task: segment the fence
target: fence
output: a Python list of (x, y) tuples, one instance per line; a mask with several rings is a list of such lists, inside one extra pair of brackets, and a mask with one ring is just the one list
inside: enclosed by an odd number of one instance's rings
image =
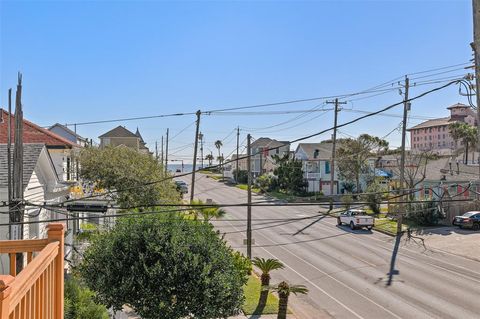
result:
[[(8, 254), (10, 258), (10, 275), (0, 275), (0, 319), (63, 319), (64, 293), (64, 224), (53, 223), (48, 225), (48, 238), (35, 240), (14, 240), (0, 241), (0, 254)], [(17, 273), (17, 254), (21, 254), (24, 261), (25, 267)]]

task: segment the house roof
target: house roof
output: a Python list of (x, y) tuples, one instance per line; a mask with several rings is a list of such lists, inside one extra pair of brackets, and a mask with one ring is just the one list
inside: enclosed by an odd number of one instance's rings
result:
[[(332, 150), (333, 144), (331, 143), (299, 143), (297, 147), (296, 153), (300, 147), (307, 155), (307, 159), (309, 160), (330, 159), (332, 154)], [(318, 151), (318, 156), (314, 158), (314, 154), (317, 149)]]
[(135, 135), (139, 138), (140, 138), (140, 142), (145, 145), (146, 144), (143, 139), (143, 138), (140, 133), (138, 127), (137, 127)]
[(59, 123), (56, 123), (50, 127), (49, 128), (48, 130), (52, 130), (54, 127), (58, 127), (64, 130), (72, 135), (78, 137), (76, 138), (83, 141), (87, 139), (83, 137), (76, 133), (72, 130), (70, 129), (65, 125), (63, 125)]
[[(78, 146), (77, 144), (70, 141), (56, 134), (33, 123), (23, 118), (23, 143), (36, 143), (45, 144), (47, 147), (52, 146), (60, 146), (69, 148)], [(8, 127), (8, 117), (9, 113), (5, 109), (0, 109), (0, 143), (7, 143)], [(11, 129), (12, 143), (14, 138), (14, 114), (12, 114), (10, 118), (11, 120)]]
[(447, 109), (462, 108), (470, 108), (470, 107), (462, 103), (457, 103), (448, 107), (447, 108)]
[(440, 118), (436, 119), (428, 120), (415, 126), (408, 129), (407, 130), (409, 131), (417, 129), (426, 128), (437, 126), (447, 125), (450, 124), (450, 117), (443, 117), (445, 118)]
[(111, 138), (120, 137), (135, 138), (139, 138), (139, 136), (138, 136), (124, 127), (122, 126), (117, 126), (117, 127), (107, 132), (100, 136), (98, 137), (101, 138)]
[[(35, 144), (24, 144), (23, 153), (23, 183), (25, 189), (37, 164), (40, 155), (45, 145), (37, 143)], [(0, 144), (0, 188), (6, 188), (8, 185), (8, 169), (7, 144)], [(11, 157), (13, 160), (13, 149), (12, 147)]]
[(251, 147), (271, 147), (269, 148), (275, 147), (288, 146), (290, 142), (286, 141), (277, 141), (277, 140), (264, 137), (261, 137), (252, 142)]

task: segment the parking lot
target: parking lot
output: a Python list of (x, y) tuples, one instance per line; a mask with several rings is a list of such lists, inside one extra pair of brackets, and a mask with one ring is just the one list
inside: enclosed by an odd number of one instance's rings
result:
[(415, 236), (421, 237), (424, 241), (425, 245), (427, 249), (434, 249), (453, 254), (473, 259), (480, 261), (480, 231), (473, 231), (470, 229), (463, 229), (453, 226), (446, 227), (441, 227), (422, 230), (413, 234)]

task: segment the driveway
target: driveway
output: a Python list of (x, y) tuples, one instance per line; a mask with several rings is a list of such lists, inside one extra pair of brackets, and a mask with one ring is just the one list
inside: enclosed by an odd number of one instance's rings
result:
[(423, 229), (412, 235), (417, 236), (423, 240), (427, 248), (437, 250), (446, 253), (460, 256), (480, 261), (480, 232), (476, 232), (469, 229), (463, 229), (453, 226), (442, 227), (427, 229), (429, 228)]

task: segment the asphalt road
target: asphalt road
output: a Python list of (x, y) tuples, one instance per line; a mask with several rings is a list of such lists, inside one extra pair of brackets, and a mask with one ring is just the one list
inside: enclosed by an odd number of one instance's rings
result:
[[(294, 310), (299, 318), (321, 318), (330, 316), (336, 318), (480, 318), (480, 262), (423, 247), (420, 241), (403, 239), (397, 242), (391, 237), (374, 231), (360, 230), (352, 231), (346, 226), (338, 227), (334, 218), (319, 215), (320, 207), (283, 207), (274, 205), (270, 207), (252, 207), (254, 244), (253, 255), (268, 258), (277, 258), (285, 264), (285, 269), (272, 273), (272, 282), (286, 280), (294, 284), (305, 284), (310, 290), (308, 295), (294, 299)], [(227, 186), (198, 173), (196, 184), (196, 197), (205, 200), (209, 198), (218, 203), (245, 203), (247, 198), (246, 192), (235, 187)], [(222, 221), (214, 221), (215, 226), (223, 233), (232, 247), (246, 253), (246, 248), (243, 244), (246, 227), (246, 207), (230, 207)], [(265, 201), (263, 196), (254, 196), (253, 201)], [(282, 221), (262, 220), (263, 219), (283, 219)], [(293, 218), (307, 218), (302, 220), (288, 220)], [(394, 254), (395, 243), (399, 247)], [(393, 254), (393, 270), (391, 271)]]

